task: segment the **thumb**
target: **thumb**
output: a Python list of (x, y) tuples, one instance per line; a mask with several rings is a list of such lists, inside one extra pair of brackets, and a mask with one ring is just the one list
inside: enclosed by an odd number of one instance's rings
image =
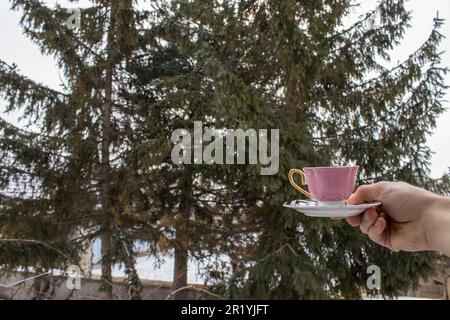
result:
[(353, 205), (360, 204), (366, 202), (379, 200), (378, 197), (380, 193), (379, 187), (380, 186), (376, 184), (373, 184), (369, 185), (363, 185), (358, 188), (347, 200), (347, 204)]

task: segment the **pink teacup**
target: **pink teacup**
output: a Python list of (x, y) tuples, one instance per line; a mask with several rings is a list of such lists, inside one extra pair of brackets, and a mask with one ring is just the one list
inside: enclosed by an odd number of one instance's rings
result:
[[(356, 175), (359, 167), (357, 166), (348, 166), (346, 167), (306, 167), (302, 170), (298, 169), (291, 169), (288, 176), (290, 184), (297, 190), (308, 197), (319, 202), (324, 205), (332, 205), (345, 203), (345, 200), (351, 195), (355, 188)], [(300, 187), (294, 180), (294, 174), (300, 174), (302, 185), (308, 184), (309, 192)]]

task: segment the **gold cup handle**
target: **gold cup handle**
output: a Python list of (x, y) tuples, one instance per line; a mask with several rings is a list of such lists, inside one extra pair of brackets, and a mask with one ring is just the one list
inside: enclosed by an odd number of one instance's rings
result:
[(303, 171), (299, 169), (291, 169), (288, 174), (288, 178), (291, 185), (297, 190), (309, 198), (312, 199), (312, 197), (310, 193), (299, 186), (294, 180), (294, 174), (299, 174), (301, 178), (301, 183), (304, 184), (305, 184), (305, 175)]

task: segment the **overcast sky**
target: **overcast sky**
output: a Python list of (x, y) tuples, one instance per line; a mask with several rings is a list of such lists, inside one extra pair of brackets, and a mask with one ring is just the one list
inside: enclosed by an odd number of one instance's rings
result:
[[(16, 63), (23, 74), (34, 80), (56, 89), (60, 88), (60, 75), (52, 57), (42, 56), (38, 48), (28, 39), (24, 36), (18, 24), (20, 17), (20, 13), (10, 11), (9, 0), (0, 0), (0, 59), (10, 64)], [(407, 56), (418, 48), (428, 36), (431, 30), (433, 18), (438, 11), (440, 17), (450, 20), (450, 0), (412, 0), (407, 2), (407, 9), (413, 12), (412, 26), (407, 32), (401, 46), (392, 53), (392, 62), (403, 61)], [(448, 109), (439, 119), (433, 134), (428, 140), (428, 144), (435, 153), (432, 158), (431, 175), (436, 178), (441, 176), (450, 166), (450, 113)], [(375, 7), (377, 1), (371, 0), (364, 0), (355, 14), (362, 13)], [(4, 114), (5, 106), (0, 100), (0, 116), (8, 121), (17, 124), (17, 114)], [(446, 22), (441, 31), (446, 37), (450, 38), (450, 21)], [(443, 66), (450, 67), (450, 52), (445, 52), (443, 58)], [(444, 51), (450, 48), (450, 39), (444, 39), (442, 43), (442, 50)], [(450, 73), (446, 78), (446, 83), (450, 86)], [(445, 107), (450, 108), (450, 102), (445, 102)], [(66, 1), (59, 1), (59, 3), (66, 5)], [(80, 1), (83, 6), (88, 1)], [(447, 94), (447, 100), (449, 100), (449, 90)]]

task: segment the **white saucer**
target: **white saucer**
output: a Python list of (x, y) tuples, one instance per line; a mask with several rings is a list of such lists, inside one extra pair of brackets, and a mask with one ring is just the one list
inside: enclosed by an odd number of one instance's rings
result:
[(294, 209), (308, 216), (315, 217), (327, 217), (342, 218), (359, 215), (368, 209), (374, 207), (378, 206), (382, 204), (381, 202), (370, 202), (362, 204), (354, 205), (348, 205), (344, 203), (328, 204), (324, 205), (320, 203), (315, 201), (298, 200), (295, 200), (284, 203), (283, 206), (285, 207)]

